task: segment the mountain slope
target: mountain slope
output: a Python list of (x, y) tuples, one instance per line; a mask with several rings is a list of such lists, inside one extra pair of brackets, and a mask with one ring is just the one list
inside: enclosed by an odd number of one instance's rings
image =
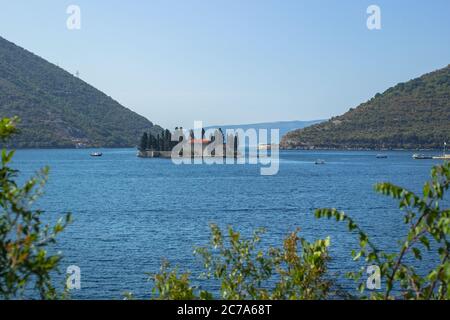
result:
[(51, 147), (74, 147), (78, 144), (89, 146), (118, 147), (130, 147), (135, 146), (142, 132), (151, 128), (157, 129), (150, 121), (126, 108), (103, 93), (62, 69), (27, 51), (0, 37), (0, 117), (18, 116), (21, 120), (19, 127), (22, 133), (13, 139), (10, 146), (21, 147)]
[(403, 148), (407, 149), (422, 148), (441, 148), (444, 141), (450, 141), (450, 65), (445, 68), (430, 73), (405, 83), (401, 83), (389, 89), (382, 94), (377, 94), (374, 98), (341, 116), (335, 117), (326, 122), (303, 129), (290, 132), (282, 138), (281, 146), (285, 148), (337, 148), (341, 149), (364, 148), (370, 149), (391, 148)]

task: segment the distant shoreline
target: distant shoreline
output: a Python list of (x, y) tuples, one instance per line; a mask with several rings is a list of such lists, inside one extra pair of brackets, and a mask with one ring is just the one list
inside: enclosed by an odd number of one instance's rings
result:
[(137, 147), (135, 146), (130, 146), (110, 147), (112, 146), (104, 147), (88, 147), (84, 148), (68, 147), (19, 147), (21, 148), (14, 147), (10, 147), (0, 146), (0, 149), (15, 150), (88, 150), (109, 149), (137, 149)]
[[(409, 149), (405, 148), (381, 149), (359, 148), (280, 148), (280, 151), (350, 151), (374, 151), (378, 152), (401, 151), (428, 152), (442, 152), (442, 147), (441, 149), (437, 148), (425, 149), (427, 148), (419, 148)], [(28, 147), (21, 148), (11, 147), (6, 147), (0, 146), (0, 149), (6, 148), (8, 150), (83, 150), (106, 149), (133, 149), (137, 150), (137, 146), (127, 146), (113, 147), (109, 146), (95, 147), (80, 148), (70, 147), (44, 147), (40, 148)]]
[(285, 151), (375, 151), (379, 152), (400, 151), (404, 151), (425, 152), (432, 152), (430, 151), (438, 152), (442, 152), (442, 147), (441, 149), (437, 148), (394, 148), (390, 149), (360, 148), (280, 148), (280, 150)]

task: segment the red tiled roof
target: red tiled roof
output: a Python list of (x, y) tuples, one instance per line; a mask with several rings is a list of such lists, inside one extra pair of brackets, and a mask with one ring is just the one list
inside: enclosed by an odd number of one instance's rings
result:
[(201, 144), (200, 143), (204, 144), (212, 142), (208, 139), (190, 139), (189, 142), (192, 143), (197, 143)]

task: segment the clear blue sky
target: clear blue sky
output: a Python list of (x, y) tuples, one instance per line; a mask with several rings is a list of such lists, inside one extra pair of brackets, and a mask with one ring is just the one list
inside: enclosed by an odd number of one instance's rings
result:
[[(26, 0), (2, 1), (0, 8), (0, 35), (73, 73), (79, 70), (81, 78), (114, 98), (127, 107), (166, 127), (181, 125), (191, 128), (194, 120), (203, 120), (207, 125), (247, 123), (286, 120), (308, 120), (325, 118), (342, 113), (395, 84), (450, 64), (450, 1), (362, 0), (273, 0), (165, 0), (157, 1), (75, 0), (71, 1), (51, 0), (32, 1)], [(80, 5), (82, 15), (82, 30), (70, 32), (66, 27), (66, 7), (71, 4)], [(372, 4), (380, 5), (382, 14), (382, 31), (369, 31), (366, 26), (366, 8)]]

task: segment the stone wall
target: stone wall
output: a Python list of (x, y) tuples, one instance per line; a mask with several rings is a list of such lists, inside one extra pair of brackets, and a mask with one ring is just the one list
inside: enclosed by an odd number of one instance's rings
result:
[(149, 150), (145, 151), (138, 151), (138, 152), (137, 156), (143, 158), (171, 158), (171, 151), (154, 151)]
[[(148, 150), (146, 151), (138, 151), (137, 156), (143, 158), (171, 158), (171, 151), (154, 151)], [(222, 157), (227, 158), (241, 158), (242, 154), (240, 152), (236, 153), (232, 152), (227, 152), (225, 156)], [(196, 158), (201, 158), (205, 157), (200, 153), (198, 155), (195, 151), (193, 157)], [(191, 158), (193, 156), (187, 154), (183, 157), (187, 158)]]

